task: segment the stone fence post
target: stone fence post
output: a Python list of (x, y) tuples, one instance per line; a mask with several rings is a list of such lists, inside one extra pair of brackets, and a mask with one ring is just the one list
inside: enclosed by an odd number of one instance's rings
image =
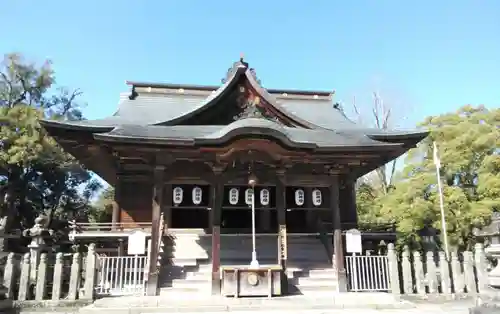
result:
[(394, 243), (390, 243), (387, 247), (387, 255), (389, 272), (390, 288), (392, 294), (396, 295), (400, 295), (401, 291), (400, 290), (399, 271), (398, 262), (398, 257), (394, 247)]
[(90, 300), (94, 300), (94, 290), (96, 282), (96, 277), (97, 271), (96, 273), (97, 263), (97, 256), (95, 250), (95, 244), (91, 243), (88, 248), (88, 252), (86, 258), (85, 272), (84, 287), (84, 294), (82, 299)]
[(483, 246), (481, 243), (477, 243), (474, 248), (474, 261), (476, 268), (477, 283), (477, 287), (478, 293), (484, 293), (488, 292), (489, 288), (487, 265), (486, 254)]

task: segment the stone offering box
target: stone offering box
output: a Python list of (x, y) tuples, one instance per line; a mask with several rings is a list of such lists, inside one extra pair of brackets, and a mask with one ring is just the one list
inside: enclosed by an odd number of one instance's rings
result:
[(282, 269), (280, 265), (264, 265), (257, 268), (254, 267), (248, 266), (225, 266), (221, 267), (222, 279), (222, 295), (227, 296), (232, 296), (236, 298), (241, 297), (248, 297), (265, 296), (269, 297), (282, 295), (281, 282), (284, 278)]

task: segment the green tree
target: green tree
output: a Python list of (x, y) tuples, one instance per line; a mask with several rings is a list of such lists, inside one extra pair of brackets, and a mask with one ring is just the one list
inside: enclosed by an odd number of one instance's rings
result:
[(469, 249), (474, 242), (472, 231), (474, 227), (481, 227), (488, 223), (492, 212), (500, 209), (500, 109), (490, 110), (483, 106), (465, 106), (455, 112), (427, 118), (421, 125), (431, 131), (430, 136), (409, 153), (404, 170), (393, 191), (380, 199), (380, 214), (388, 218), (397, 224), (402, 241), (418, 240), (420, 231), (425, 225), (441, 230), (441, 221), (439, 197), (437, 191), (436, 172), (433, 160), (433, 141), (437, 142), (441, 163), (440, 171), (442, 178), (445, 214), (450, 245)]
[[(394, 185), (396, 170), (398, 159), (396, 159), (376, 169), (370, 173), (358, 179), (356, 183), (356, 198), (359, 223), (369, 229), (378, 229), (381, 225), (385, 225), (389, 222), (385, 216), (381, 215), (380, 210), (381, 206), (379, 200), (390, 192)], [(383, 100), (379, 92), (373, 92), (371, 102), (364, 103), (368, 107), (358, 105), (355, 98), (351, 105), (352, 112), (355, 118), (360, 125), (367, 125), (385, 131), (392, 128), (395, 120), (399, 122), (405, 119), (401, 112), (395, 111), (398, 108), (392, 106)]]
[(27, 62), (18, 54), (6, 55), (0, 67), (0, 182), (2, 201), (2, 217), (6, 227), (25, 228), (31, 225), (35, 217), (42, 213), (48, 215), (50, 223), (54, 222), (54, 218), (76, 218), (87, 213), (91, 198), (100, 187), (99, 181), (93, 180), (90, 173), (71, 156), (65, 153), (52, 138), (48, 136), (39, 123), (40, 118), (49, 118), (67, 120), (78, 120), (83, 118), (77, 102), (80, 92), (76, 91), (71, 92), (65, 89), (55, 89), (55, 77), (49, 61), (40, 66)]
[(109, 186), (102, 190), (97, 199), (92, 205), (93, 209), (91, 213), (89, 213), (89, 221), (94, 222), (107, 222), (111, 221), (112, 212), (112, 208), (114, 201), (114, 190), (112, 186)]

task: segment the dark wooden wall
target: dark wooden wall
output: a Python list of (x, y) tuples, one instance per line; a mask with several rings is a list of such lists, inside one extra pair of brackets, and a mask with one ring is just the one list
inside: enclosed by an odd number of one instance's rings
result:
[(151, 184), (144, 182), (121, 181), (119, 189), (120, 190), (118, 202), (121, 208), (120, 215), (120, 222), (126, 223), (141, 222), (151, 222), (152, 218), (152, 207), (151, 203), (153, 189)]

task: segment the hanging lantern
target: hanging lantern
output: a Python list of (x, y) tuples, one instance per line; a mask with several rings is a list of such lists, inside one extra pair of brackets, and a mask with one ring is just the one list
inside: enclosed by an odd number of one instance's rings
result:
[(232, 205), (236, 205), (238, 203), (239, 199), (239, 190), (236, 188), (231, 188), (229, 191), (229, 203)]
[(260, 203), (265, 206), (269, 205), (270, 201), (270, 193), (268, 189), (262, 189), (260, 192)]
[(181, 203), (182, 203), (183, 199), (183, 189), (180, 187), (175, 187), (173, 190), (173, 202), (176, 206), (177, 205)]
[(194, 187), (192, 191), (192, 201), (194, 205), (198, 205), (201, 203), (202, 199), (202, 189), (199, 187)]
[(318, 189), (314, 189), (312, 192), (312, 201), (314, 206), (320, 206), (322, 203), (322, 194), (320, 190)]
[(300, 189), (297, 189), (295, 192), (295, 201), (296, 205), (301, 206), (304, 204), (305, 200), (304, 194), (304, 190)]
[(252, 204), (253, 194), (253, 189), (251, 188), (247, 188), (245, 191), (245, 202), (247, 205), (251, 205)]

